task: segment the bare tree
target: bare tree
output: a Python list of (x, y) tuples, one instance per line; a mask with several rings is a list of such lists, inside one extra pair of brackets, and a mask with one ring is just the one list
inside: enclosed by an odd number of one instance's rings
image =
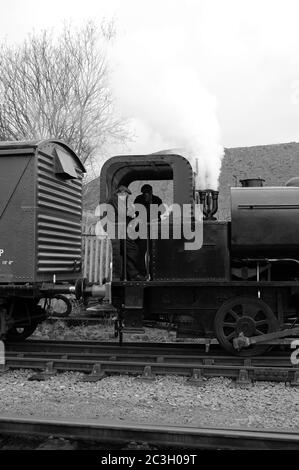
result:
[(113, 25), (103, 25), (98, 29), (91, 21), (77, 31), (72, 31), (69, 26), (65, 26), (60, 36), (55, 40), (50, 32), (44, 31), (38, 35), (32, 35), (20, 46), (0, 45), (0, 140), (17, 140), (40, 139), (53, 137), (64, 140), (73, 146), (84, 163), (90, 165), (95, 157), (103, 155), (107, 144), (127, 138), (126, 123), (115, 114), (112, 92), (109, 88), (109, 75), (106, 48), (114, 34)]

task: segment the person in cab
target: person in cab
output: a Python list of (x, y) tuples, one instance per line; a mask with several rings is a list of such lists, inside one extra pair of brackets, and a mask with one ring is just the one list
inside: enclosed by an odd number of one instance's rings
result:
[[(160, 221), (162, 215), (166, 210), (166, 209), (161, 198), (153, 194), (153, 187), (149, 184), (144, 184), (141, 188), (141, 193), (136, 197), (134, 201), (134, 205), (140, 204), (144, 206), (146, 210), (148, 224), (154, 221)], [(148, 239), (149, 240), (138, 239), (138, 244), (140, 253), (140, 257), (139, 268), (142, 274), (148, 277), (150, 276), (149, 270), (151, 251), (151, 245), (149, 237)], [(138, 209), (136, 213), (138, 216)], [(147, 235), (149, 236), (149, 230)], [(156, 206), (153, 211), (154, 206)]]

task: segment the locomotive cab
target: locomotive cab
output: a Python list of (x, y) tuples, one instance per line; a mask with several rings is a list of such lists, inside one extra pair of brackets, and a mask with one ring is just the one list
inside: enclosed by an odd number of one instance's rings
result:
[[(190, 306), (188, 297), (191, 286), (200, 281), (204, 282), (208, 280), (217, 282), (230, 280), (229, 233), (229, 222), (216, 222), (215, 216), (208, 217), (206, 212), (202, 212), (199, 203), (203, 204), (206, 193), (202, 191), (197, 196), (194, 185), (194, 175), (189, 161), (180, 155), (168, 153), (156, 153), (158, 154), (131, 156), (117, 156), (108, 160), (102, 168), (100, 188), (100, 203), (105, 203), (121, 184), (132, 189), (134, 182), (155, 181), (170, 181), (173, 190), (172, 199), (172, 210), (166, 220), (148, 223), (147, 253), (144, 262), (147, 269), (145, 281), (130, 280), (126, 269), (126, 260), (121, 245), (123, 240), (112, 240), (113, 263), (112, 286), (112, 304), (119, 310), (123, 331), (130, 331), (134, 328), (141, 328), (144, 319), (159, 318), (166, 322), (179, 321), (188, 331), (193, 329), (193, 313), (199, 306), (200, 299), (195, 294), (194, 305)], [(214, 192), (213, 198), (216, 211), (218, 193)], [(208, 316), (209, 308), (206, 309), (207, 321), (211, 323), (208, 328), (213, 329), (211, 320)], [(200, 319), (202, 332), (206, 328)], [(133, 201), (137, 194), (129, 196)], [(176, 286), (181, 287), (178, 293)], [(182, 295), (178, 301), (179, 292)], [(163, 231), (166, 225), (168, 230)], [(182, 290), (185, 285), (185, 294)]]
[[(100, 204), (105, 204), (115, 192), (119, 186), (134, 187), (134, 182), (145, 181), (149, 181), (170, 182), (172, 186), (172, 198), (171, 203), (181, 208), (185, 205), (192, 205), (193, 201), (192, 172), (189, 162), (179, 155), (171, 154), (161, 154), (157, 155), (135, 156), (128, 156), (114, 157), (107, 162), (103, 167), (101, 174), (100, 193)], [(126, 259), (120, 255), (121, 247), (120, 240), (112, 240), (113, 250), (113, 281), (125, 281), (129, 278), (126, 267)], [(145, 264), (147, 269), (146, 276), (147, 280), (151, 280), (157, 279), (161, 273), (163, 268), (157, 264), (156, 250), (157, 250), (156, 240), (152, 239), (152, 243), (148, 243), (146, 259), (151, 260)], [(172, 225), (176, 223), (171, 214), (168, 222)], [(150, 223), (148, 223), (147, 231), (147, 240), (150, 236)], [(130, 197), (132, 203), (137, 194), (135, 194)], [(147, 219), (143, 222), (147, 225)], [(168, 251), (170, 258), (172, 254)], [(173, 228), (169, 233), (173, 233)]]
[[(104, 204), (117, 189), (121, 185), (131, 187), (134, 182), (147, 181), (172, 182), (172, 196), (170, 213), (161, 222), (148, 223), (147, 235), (150, 240), (147, 249), (147, 257), (150, 261), (147, 265), (146, 279), (153, 281), (163, 281), (195, 279), (215, 279), (228, 280), (230, 275), (229, 270), (229, 259), (228, 244), (229, 224), (225, 222), (214, 223), (214, 217), (208, 217), (201, 210), (198, 203), (203, 203), (202, 190), (198, 199), (194, 185), (194, 175), (189, 161), (180, 155), (167, 153), (158, 153), (149, 155), (127, 156), (113, 157), (104, 165), (101, 173), (100, 194), (100, 203)], [(113, 240), (113, 281), (127, 281), (128, 277), (124, 267), (125, 261), (120, 254), (120, 240)], [(216, 262), (220, 257), (224, 261), (220, 264)], [(128, 197), (133, 201), (136, 195)], [(157, 227), (150, 227), (156, 223)], [(197, 209), (194, 208), (197, 201)], [(205, 221), (203, 226), (203, 217)]]

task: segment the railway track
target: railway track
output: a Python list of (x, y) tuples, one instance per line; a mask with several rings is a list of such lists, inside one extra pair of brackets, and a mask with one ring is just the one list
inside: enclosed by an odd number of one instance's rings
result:
[(93, 420), (88, 420), (65, 418), (61, 419), (40, 417), (26, 417), (3, 415), (0, 418), (0, 435), (35, 437), (46, 439), (50, 436), (78, 441), (90, 442), (101, 444), (106, 443), (105, 449), (109, 450), (109, 445), (116, 445), (120, 448), (133, 441), (147, 444), (157, 449), (178, 449), (182, 450), (187, 449), (199, 449), (262, 450), (299, 450), (299, 433), (289, 430), (265, 430), (230, 428), (226, 429), (222, 428), (202, 427), (204, 428), (181, 426), (153, 425)]
[(2, 371), (22, 368), (37, 369), (41, 371), (36, 378), (43, 379), (58, 372), (73, 371), (86, 372), (85, 380), (95, 381), (112, 374), (131, 374), (136, 375), (145, 380), (153, 380), (156, 375), (167, 375), (171, 374), (187, 376), (191, 384), (203, 385), (205, 379), (210, 377), (223, 376), (236, 379), (237, 383), (241, 385), (248, 385), (253, 381), (278, 381), (290, 383), (295, 386), (299, 386), (299, 368), (291, 364), (289, 351), (285, 352), (275, 352), (270, 356), (265, 356), (248, 358), (226, 355), (218, 351), (211, 353), (203, 353), (196, 344), (158, 343), (126, 343), (121, 346), (115, 343), (101, 343), (94, 341), (72, 341), (28, 340), (22, 343), (11, 343), (6, 345), (5, 363), (2, 367)]

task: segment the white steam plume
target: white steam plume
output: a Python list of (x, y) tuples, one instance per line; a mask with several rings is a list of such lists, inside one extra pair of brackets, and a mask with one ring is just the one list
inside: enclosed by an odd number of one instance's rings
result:
[(121, 113), (126, 117), (133, 119), (133, 128), (137, 139), (131, 150), (135, 153), (148, 153), (155, 152), (164, 148), (184, 148), (183, 155), (190, 160), (194, 171), (199, 170), (195, 180), (198, 188), (217, 188), (223, 150), (220, 144), (220, 130), (216, 114), (217, 103), (215, 97), (203, 87), (201, 83), (197, 60), (190, 45), (191, 41), (186, 35), (185, 31), (165, 27), (160, 31), (151, 29), (141, 30), (121, 37), (115, 46), (113, 52), (113, 59), (114, 67), (113, 80), (114, 90), (118, 99)]

